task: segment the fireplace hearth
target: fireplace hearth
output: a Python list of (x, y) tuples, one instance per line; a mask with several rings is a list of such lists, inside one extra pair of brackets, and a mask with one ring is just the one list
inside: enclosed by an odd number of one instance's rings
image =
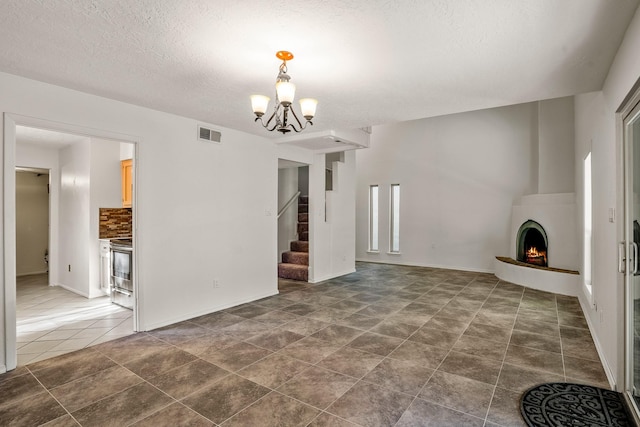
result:
[(548, 267), (548, 240), (547, 235), (543, 227), (537, 222), (532, 220), (528, 220), (521, 225), (518, 231), (516, 239), (517, 256), (517, 260), (526, 263), (544, 267)]

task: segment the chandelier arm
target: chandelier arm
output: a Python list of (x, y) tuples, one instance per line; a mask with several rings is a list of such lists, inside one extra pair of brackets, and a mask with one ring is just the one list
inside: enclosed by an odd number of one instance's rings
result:
[[(306, 127), (306, 123), (304, 127), (296, 114), (294, 110), (292, 107), (291, 110), (292, 114), (301, 130), (302, 130)], [(300, 131), (295, 131), (298, 132)]]
[[(276, 113), (274, 112), (265, 123), (262, 116), (257, 116), (254, 120), (254, 122), (260, 122), (261, 125), (269, 131), (272, 131), (279, 127), (279, 123), (278, 122)], [(269, 124), (270, 125), (273, 120), (273, 124), (271, 128), (269, 128)], [(275, 121), (272, 119), (276, 118), (276, 120)]]
[(272, 127), (270, 128), (265, 126), (265, 128), (269, 131), (273, 131), (280, 128), (279, 127), (277, 124), (278, 123), (274, 123)]
[(273, 124), (277, 124), (278, 120), (278, 111), (277, 107), (276, 107), (273, 112), (265, 124), (264, 122), (263, 125), (266, 129), (268, 127), (271, 122), (275, 119), (275, 123)]
[[(291, 85), (287, 67), (287, 61), (293, 59), (293, 55), (289, 52), (285, 51), (278, 51), (275, 56), (282, 60), (276, 80), (276, 89), (275, 104), (272, 113), (268, 119), (264, 121), (262, 108), (266, 109), (268, 102), (268, 97), (266, 103), (256, 104), (260, 107), (254, 107), (254, 112), (257, 116), (254, 121), (258, 122), (269, 131), (277, 131), (285, 134), (291, 131), (300, 132), (305, 129), (309, 124), (314, 125), (309, 116), (305, 116), (305, 122), (303, 124), (290, 103), (293, 99), (293, 92), (287, 93), (286, 101), (280, 102), (278, 94), (278, 83), (286, 83)], [(289, 119), (289, 109), (294, 119)], [(292, 91), (294, 89), (287, 88)]]

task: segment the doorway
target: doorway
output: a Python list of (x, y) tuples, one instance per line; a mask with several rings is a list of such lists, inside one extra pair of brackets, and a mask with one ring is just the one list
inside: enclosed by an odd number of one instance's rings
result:
[[(133, 333), (137, 328), (137, 303), (133, 311), (111, 304), (109, 294), (100, 287), (98, 225), (99, 221), (98, 206), (110, 207), (102, 196), (92, 201), (91, 194), (103, 194), (106, 190), (100, 186), (116, 187), (118, 192), (115, 203), (122, 208), (120, 177), (121, 173), (121, 155), (126, 152), (135, 165), (136, 139), (122, 135), (5, 113), (5, 133), (4, 160), (5, 171), (14, 171), (16, 167), (49, 170), (49, 226), (46, 271), (23, 275), (18, 255), (19, 233), (18, 179), (15, 173), (5, 173), (4, 201), (5, 205), (4, 227), (5, 265), (4, 277), (5, 331), (4, 350), (7, 370), (15, 369), (19, 361), (29, 363)], [(95, 146), (95, 159), (105, 158), (103, 149), (108, 146), (116, 182), (102, 177), (106, 170), (102, 161), (89, 165), (80, 160)], [(92, 184), (88, 171), (91, 165), (97, 174)], [(135, 218), (131, 218), (131, 237), (135, 240)], [(136, 179), (133, 171), (131, 184), (135, 195)], [(24, 135), (39, 135), (35, 142)], [(134, 256), (134, 272), (138, 259)], [(134, 287), (138, 276), (134, 274)], [(28, 353), (29, 357), (19, 357)]]
[(49, 170), (29, 167), (16, 167), (16, 270), (17, 276), (44, 275), (48, 277), (49, 240)]
[(278, 211), (277, 215), (278, 233), (277, 245), (278, 249), (277, 269), (280, 286), (286, 281), (290, 280), (307, 282), (309, 278), (310, 265), (309, 248), (309, 202), (308, 198), (309, 190), (309, 180), (308, 165), (288, 160), (279, 159), (278, 168)]
[(624, 137), (624, 150), (625, 190), (624, 194), (625, 210), (624, 235), (626, 256), (625, 281), (626, 326), (625, 331), (626, 338), (625, 353), (625, 393), (632, 409), (638, 418), (640, 403), (640, 257), (639, 253), (640, 239), (640, 103), (636, 96), (636, 105), (623, 117)]

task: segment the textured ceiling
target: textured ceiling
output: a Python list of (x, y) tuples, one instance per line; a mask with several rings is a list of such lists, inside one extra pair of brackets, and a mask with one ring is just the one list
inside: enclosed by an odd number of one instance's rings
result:
[(273, 54), (278, 50), (291, 50), (296, 58), (289, 63), (289, 73), (297, 87), (297, 97), (315, 97), (320, 101), (313, 130), (346, 129), (576, 94), (600, 89), (625, 31), (637, 7), (639, 0), (306, 0), (238, 0), (4, 0), (0, 2), (0, 71), (15, 74), (264, 136), (274, 136), (252, 122), (249, 96), (255, 92), (271, 96), (279, 62)]
[(81, 141), (87, 140), (87, 137), (78, 135), (62, 133), (53, 131), (22, 126), (16, 126), (16, 142), (20, 144), (27, 144), (44, 148), (57, 149), (63, 148)]

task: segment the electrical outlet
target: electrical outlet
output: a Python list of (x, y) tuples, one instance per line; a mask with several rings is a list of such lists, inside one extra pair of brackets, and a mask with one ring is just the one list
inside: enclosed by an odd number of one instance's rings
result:
[(218, 279), (214, 279), (213, 282), (213, 288), (216, 289), (220, 287), (220, 284)]

